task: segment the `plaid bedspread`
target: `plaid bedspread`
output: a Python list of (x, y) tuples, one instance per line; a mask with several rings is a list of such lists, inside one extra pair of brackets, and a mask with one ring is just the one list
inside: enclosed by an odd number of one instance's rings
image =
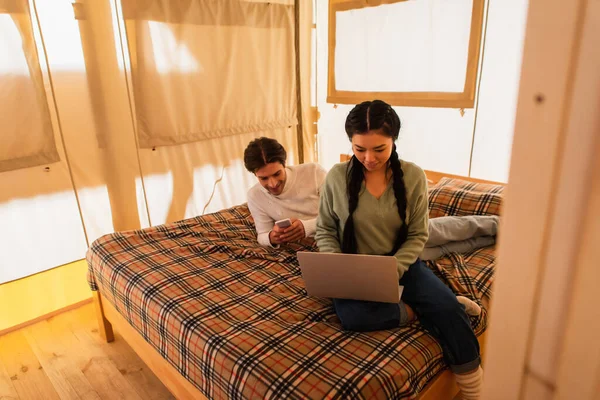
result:
[[(354, 333), (342, 331), (330, 300), (307, 297), (295, 255), (298, 250), (316, 250), (311, 239), (277, 249), (261, 247), (256, 241), (253, 221), (245, 205), (176, 223), (140, 230), (107, 235), (94, 242), (87, 254), (89, 286), (99, 291), (162, 356), (209, 398), (216, 399), (264, 398), (283, 399), (329, 398), (334, 399), (391, 399), (415, 397), (434, 376), (445, 368), (440, 347), (417, 323), (398, 329), (368, 333)], [(466, 295), (483, 305), (483, 314), (471, 321), (477, 334), (482, 333), (486, 324), (486, 307), (494, 270), (493, 248), (476, 250), (465, 256), (453, 255), (427, 264), (459, 294)]]

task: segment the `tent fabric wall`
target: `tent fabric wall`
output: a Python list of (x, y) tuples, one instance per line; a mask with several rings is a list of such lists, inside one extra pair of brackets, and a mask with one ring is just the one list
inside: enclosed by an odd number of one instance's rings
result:
[[(461, 175), (472, 175), (482, 179), (507, 182), (510, 157), (510, 147), (513, 132), (512, 125), (516, 108), (516, 93), (519, 81), (519, 70), (528, 0), (511, 0), (500, 4), (488, 1), (489, 11), (487, 18), (488, 30), (484, 47), (478, 97), (476, 101), (481, 101), (477, 114), (475, 109), (454, 109), (444, 108), (436, 109), (413, 107), (395, 107), (403, 125), (397, 145), (400, 157), (414, 162), (426, 169)], [(320, 160), (324, 167), (329, 168), (339, 161), (339, 153), (352, 151), (344, 130), (345, 119), (352, 106), (327, 103), (328, 38), (327, 33), (328, 3), (318, 1), (317, 20), (318, 105), (321, 116), (318, 126), (320, 134), (319, 138)], [(373, 7), (368, 12), (379, 13), (378, 19), (382, 21), (399, 19), (397, 15), (381, 12), (382, 7)], [(400, 63), (404, 57), (410, 57), (411, 52), (401, 47), (388, 54)], [(353, 73), (352, 63), (347, 62), (339, 66), (350, 77)], [(350, 26), (338, 36), (351, 35)], [(375, 23), (369, 28), (377, 31), (380, 27)], [(451, 52), (456, 50), (449, 45), (444, 51)], [(354, 10), (358, 14), (364, 10)], [(358, 47), (362, 43), (353, 43)], [(455, 47), (462, 47), (458, 42)]]
[(486, 47), (482, 67), (482, 73), (478, 104), (477, 122), (474, 133), (473, 154), (471, 166), (471, 176), (496, 181), (507, 181), (509, 171), (513, 132), (516, 115), (518, 92), (518, 84), (520, 77), (528, 1), (520, 0), (506, 0), (501, 2), (489, 2), (489, 16), (487, 24)]
[[(102, 235), (118, 230), (138, 229), (214, 211), (245, 202), (247, 190), (257, 181), (242, 165), (243, 152), (249, 141), (259, 136), (270, 136), (280, 141), (288, 151), (290, 164), (298, 163), (298, 132), (295, 123), (274, 129), (262, 126), (257, 131), (155, 148), (140, 148), (137, 136), (131, 62), (125, 36), (125, 23), (120, 18), (119, 2), (80, 0), (73, 6), (67, 1), (36, 0), (36, 10), (47, 53), (49, 75), (44, 77), (49, 96), (53, 95), (57, 105), (56, 114), (51, 110), (52, 123), (56, 133), (59, 119), (62, 129), (56, 139), (57, 150), (62, 161), (45, 167), (21, 169), (0, 174), (0, 225), (11, 227), (0, 233), (0, 245), (3, 255), (0, 265), (0, 284), (83, 258), (88, 244)], [(288, 91), (295, 87), (295, 66), (293, 60), (290, 64)], [(299, 100), (294, 92), (289, 103), (295, 111)], [(245, 103), (252, 104), (255, 96), (244, 92)], [(290, 9), (293, 23), (293, 2), (284, 5)], [(33, 29), (39, 46), (41, 34)], [(310, 81), (310, 75), (302, 84)], [(50, 92), (50, 76), (53, 84)]]
[(35, 43), (29, 9), (28, 0), (5, 0), (0, 11), (0, 94), (0, 117), (2, 133), (2, 146), (0, 146), (0, 172), (35, 166), (59, 161), (49, 109)]
[(285, 4), (249, 3), (237, 0), (211, 1), (155, 0), (149, 1), (123, 0), (123, 13), (127, 29), (139, 143), (142, 148), (186, 143), (236, 134), (285, 128), (297, 124), (294, 36), (294, 6)]
[(256, 178), (244, 169), (242, 158), (243, 152), (248, 143), (256, 137), (265, 136), (277, 139), (289, 152), (288, 156), (290, 164), (298, 164), (297, 147), (297, 133), (295, 127), (261, 132), (254, 132), (174, 146), (158, 147), (154, 150), (141, 148), (140, 155), (147, 201), (152, 225), (157, 225), (216, 211), (237, 204), (245, 203), (247, 190), (257, 182)]
[[(7, 171), (0, 173), (0, 225), (4, 229), (0, 229), (0, 283), (11, 281), (51, 268), (81, 259), (87, 248), (86, 238), (79, 211), (77, 196), (73, 189), (73, 182), (59, 127), (59, 120), (64, 123), (63, 114), (53, 106), (54, 94), (50, 89), (48, 65), (42, 49), (38, 47), (39, 59), (39, 67), (43, 76), (45, 95), (52, 106), (48, 105), (52, 126), (55, 133), (53, 139), (60, 161), (52, 163)], [(31, 14), (34, 19), (33, 32), (36, 42), (40, 44), (35, 14)], [(0, 128), (1, 148), (7, 141), (4, 130)]]
[(296, 35), (297, 67), (298, 85), (300, 89), (297, 91), (299, 116), (299, 138), (301, 138), (299, 145), (299, 151), (301, 151), (299, 158), (301, 162), (318, 162), (318, 153), (316, 145), (317, 137), (316, 114), (316, 107), (313, 107), (311, 93), (314, 86), (313, 66), (315, 51), (313, 48), (313, 21), (314, 17), (313, 8), (313, 1), (301, 0), (296, 0)]

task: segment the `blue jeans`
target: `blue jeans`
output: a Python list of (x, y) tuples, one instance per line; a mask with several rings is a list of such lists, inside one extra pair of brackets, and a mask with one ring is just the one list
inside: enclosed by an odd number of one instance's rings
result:
[[(470, 321), (462, 305), (457, 301), (456, 296), (421, 260), (417, 260), (402, 277), (400, 284), (404, 286), (402, 300), (413, 309), (421, 324), (441, 345), (446, 363), (450, 366), (453, 372), (460, 373), (472, 371), (480, 365), (480, 353), (479, 344), (471, 326)], [(398, 304), (383, 303), (341, 299), (334, 299), (334, 307), (344, 329), (355, 331), (371, 331), (395, 328), (399, 326), (400, 318), (400, 312)]]

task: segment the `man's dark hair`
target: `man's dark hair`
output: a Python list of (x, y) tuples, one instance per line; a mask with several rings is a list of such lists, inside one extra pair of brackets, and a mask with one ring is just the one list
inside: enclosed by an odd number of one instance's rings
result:
[(287, 155), (286, 151), (282, 145), (275, 139), (264, 137), (260, 137), (250, 142), (244, 152), (244, 161), (245, 167), (249, 172), (254, 173), (261, 168), (270, 163), (278, 162), (285, 166)]

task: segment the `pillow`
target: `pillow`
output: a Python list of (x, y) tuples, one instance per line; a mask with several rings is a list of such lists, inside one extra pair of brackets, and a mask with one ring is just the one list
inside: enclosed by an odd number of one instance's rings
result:
[(500, 215), (500, 211), (504, 186), (502, 185), (469, 182), (464, 180), (445, 177), (429, 190), (428, 198), (429, 202), (429, 218), (448, 216), (485, 215)]

